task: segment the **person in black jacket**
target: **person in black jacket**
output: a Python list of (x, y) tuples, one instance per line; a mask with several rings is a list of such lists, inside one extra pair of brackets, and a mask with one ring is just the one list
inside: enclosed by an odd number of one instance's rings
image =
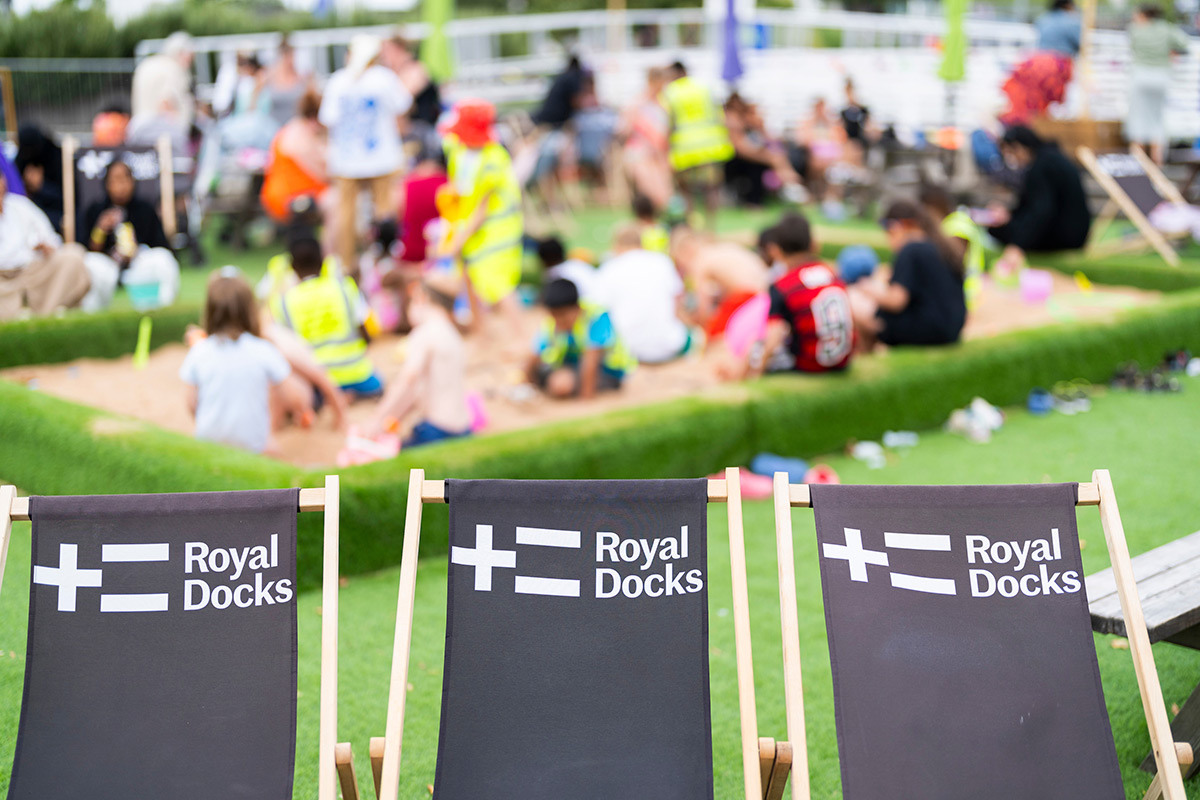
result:
[(1043, 140), (1028, 127), (1014, 126), (1007, 131), (1001, 141), (1001, 148), (1006, 160), (1025, 171), (1015, 208), (1010, 211), (1000, 206), (993, 207), (995, 225), (989, 229), (992, 235), (1006, 247), (1001, 260), (1015, 267), (1024, 263), (1026, 253), (1082, 249), (1087, 242), (1092, 219), (1078, 168), (1070, 162), (1055, 143)]
[(170, 250), (159, 214), (154, 205), (136, 195), (137, 185), (129, 165), (118, 158), (108, 166), (104, 178), (105, 197), (89, 206), (84, 212), (78, 229), (81, 241), (89, 251), (85, 261), (95, 283), (114, 283), (117, 275), (125, 285), (159, 284), (158, 305), (167, 305), (174, 301), (179, 285), (179, 264)]

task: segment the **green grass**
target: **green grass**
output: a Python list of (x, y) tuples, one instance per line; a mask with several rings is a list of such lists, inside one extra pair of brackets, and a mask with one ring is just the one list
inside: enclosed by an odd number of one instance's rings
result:
[[(1109, 394), (1098, 399), (1093, 412), (1075, 417), (1035, 417), (1016, 410), (990, 445), (977, 445), (944, 433), (924, 434), (917, 448), (894, 457), (886, 468), (874, 472), (842, 456), (827, 459), (847, 483), (1006, 483), (1089, 480), (1093, 468), (1111, 469), (1132, 553), (1142, 552), (1194, 531), (1200, 524), (1194, 501), (1196, 451), (1200, 450), (1200, 429), (1194, 423), (1200, 404), (1200, 381), (1189, 381), (1179, 395)], [(383, 730), (398, 569), (351, 577), (341, 592), (340, 738), (354, 743), (363, 790), (370, 793), (366, 741)], [(400, 797), (423, 798), (433, 776), (439, 710), (445, 614), (445, 557), (429, 557), (420, 567)], [(808, 742), (814, 798), (840, 798), (830, 676), (811, 512), (794, 510)], [(724, 505), (710, 511), (711, 663), (717, 798), (738, 797), (741, 787), (736, 684)], [(772, 509), (767, 501), (744, 505), (760, 734), (783, 739), (782, 676)], [(23, 676), (29, 569), (28, 524), (17, 525), (0, 606), (0, 793), (6, 788), (14, 744)], [(1116, 744), (1129, 798), (1140, 797), (1150, 778), (1136, 769), (1149, 745), (1129, 652), (1112, 648), (1110, 636), (1095, 638)], [(300, 595), (299, 732), (296, 798), (314, 798), (318, 697), (319, 591)], [(1200, 674), (1200, 654), (1168, 643), (1154, 648), (1167, 706), (1185, 701)], [(1096, 509), (1084, 507), (1079, 513), (1084, 562), (1088, 574), (1108, 566)], [(392, 527), (402, 525), (403, 501), (398, 494), (381, 514)], [(423, 532), (432, 539), (445, 520), (427, 519)], [(1200, 799), (1200, 781), (1190, 781), (1187, 796)], [(358, 531), (343, 529), (351, 542)]]

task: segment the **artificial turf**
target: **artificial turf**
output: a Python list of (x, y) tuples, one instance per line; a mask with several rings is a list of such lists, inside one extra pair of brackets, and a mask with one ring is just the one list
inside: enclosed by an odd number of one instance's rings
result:
[[(1111, 469), (1132, 553), (1147, 550), (1200, 528), (1200, 514), (1194, 506), (1194, 474), (1200, 429), (1194, 422), (1200, 405), (1200, 379), (1175, 396), (1112, 392), (1098, 398), (1090, 414), (1038, 417), (1016, 410), (990, 444), (980, 445), (940, 432), (924, 434), (917, 448), (892, 456), (887, 467), (874, 471), (842, 455), (827, 459), (846, 483), (1006, 483), (1089, 480), (1094, 467)], [(383, 731), (398, 569), (349, 578), (340, 593), (339, 739), (354, 742), (362, 790), (372, 797), (365, 742)], [(434, 557), (421, 562), (400, 797), (425, 798), (433, 776), (440, 695), (445, 606), (446, 559)], [(801, 645), (813, 797), (840, 797), (831, 687), (811, 512), (795, 509)], [(741, 793), (737, 699), (724, 506), (713, 506), (710, 515), (711, 664), (716, 798), (734, 798)], [(769, 501), (753, 501), (744, 505), (760, 734), (784, 739), (781, 656), (772, 511)], [(0, 602), (0, 793), (6, 790), (14, 745), (23, 676), (29, 570), (28, 523), (17, 524)], [(1129, 652), (1112, 646), (1112, 637), (1095, 638), (1119, 758), (1130, 798), (1141, 797), (1150, 777), (1136, 770), (1149, 745)], [(310, 591), (299, 596), (299, 727), (296, 798), (315, 798), (318, 697), (320, 593)], [(1167, 706), (1185, 701), (1200, 676), (1200, 653), (1162, 643), (1154, 648)], [(1088, 574), (1108, 566), (1097, 511), (1085, 507), (1078, 513)], [(1188, 797), (1200, 798), (1200, 779), (1188, 783)], [(402, 525), (403, 504), (397, 498), (394, 524)], [(1064, 769), (1088, 769), (1086, 764), (1067, 764)]]

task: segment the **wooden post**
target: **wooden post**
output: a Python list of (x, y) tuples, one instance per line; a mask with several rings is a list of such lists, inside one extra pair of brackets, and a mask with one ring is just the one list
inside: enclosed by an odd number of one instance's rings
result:
[(174, 161), (170, 137), (166, 133), (157, 139), (157, 149), (160, 173), (160, 206), (164, 231), (169, 244), (177, 232), (177, 221), (173, 173)]
[(62, 153), (63, 187), (63, 210), (62, 229), (64, 242), (71, 243), (76, 242), (76, 193), (74, 155), (76, 148), (76, 142), (73, 137), (68, 136), (63, 139)]
[(788, 740), (791, 744), (793, 755), (791, 793), (793, 800), (808, 800), (810, 793), (802, 683), (795, 569), (794, 545), (788, 477), (787, 473), (777, 472), (774, 476), (773, 490), (776, 529), (785, 695), (785, 706)]
[(335, 756), (337, 729), (337, 664), (338, 630), (340, 476), (327, 474), (325, 481), (323, 530), (324, 540), (322, 587), (319, 756), (318, 775), (318, 800), (335, 800)]
[(1097, 4), (1097, 0), (1083, 0), (1081, 19), (1080, 51), (1077, 60), (1079, 65), (1080, 85), (1082, 92), (1081, 119), (1090, 121), (1090, 104), (1093, 72), (1092, 67), (1093, 32), (1095, 27)]
[(15, 97), (12, 84), (11, 69), (6, 67), (0, 67), (0, 95), (2, 95), (5, 127), (8, 139), (13, 142), (17, 142), (18, 124), (15, 103)]
[(12, 521), (12, 506), (16, 493), (15, 487), (11, 485), (2, 485), (0, 489), (0, 589), (2, 589), (8, 550), (11, 537)]
[(726, 473), (728, 523), (738, 685), (742, 742), (745, 800), (762, 800), (763, 796), (760, 770), (749, 608), (739, 468), (727, 468)]
[(398, 800), (398, 784), (402, 747), (403, 725), (406, 698), (415, 595), (415, 586), (422, 514), (422, 493), (424, 481), (424, 469), (412, 469), (410, 473), (400, 579), (397, 603), (397, 623), (394, 642), (385, 734), (385, 746), (379, 800)]
[(1095, 470), (1092, 478), (1099, 488), (1100, 514), (1122, 610), (1155, 760), (1158, 766), (1158, 776), (1165, 800), (1186, 800), (1178, 757), (1165, 707), (1161, 688), (1154, 662), (1143, 612), (1135, 583), (1126, 540), (1109, 472), (1105, 470)]

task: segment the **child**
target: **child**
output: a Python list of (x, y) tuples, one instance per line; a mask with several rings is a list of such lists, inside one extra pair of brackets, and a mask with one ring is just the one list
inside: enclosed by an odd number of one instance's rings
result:
[(542, 301), (548, 313), (534, 344), (534, 350), (526, 367), (529, 380), (555, 398), (579, 397), (590, 398), (598, 392), (618, 389), (635, 363), (620, 342), (607, 312), (589, 304), (581, 305), (576, 286), (569, 280), (560, 279), (549, 282), (543, 291)]
[(675, 231), (672, 241), (672, 256), (694, 299), (691, 322), (703, 327), (710, 343), (723, 335), (730, 318), (743, 304), (767, 288), (769, 281), (769, 269), (766, 262), (753, 251), (732, 242), (718, 240), (711, 236), (681, 227)]
[(632, 209), (637, 225), (641, 232), (641, 248), (648, 251), (668, 254), (670, 247), (670, 234), (666, 227), (660, 223), (657, 217), (657, 211), (652, 201), (643, 194), (637, 193), (632, 200)]
[(442, 162), (444, 157), (430, 149), (423, 147), (413, 170), (404, 179), (402, 201), (400, 213), (401, 268), (414, 275), (417, 268), (423, 268), (427, 257), (426, 226), (440, 217), (436, 199), (438, 192), (448, 179)]
[(466, 436), (470, 433), (471, 415), (467, 404), (465, 384), (466, 352), (464, 342), (452, 318), (455, 301), (461, 290), (460, 281), (447, 272), (431, 272), (421, 282), (412, 282), (409, 297), (409, 311), (414, 327), (407, 341), (407, 354), (401, 372), (389, 387), (367, 429), (368, 436), (377, 435), (414, 409), (420, 416), (403, 448)]
[(983, 231), (967, 213), (954, 209), (951, 196), (945, 188), (933, 185), (924, 185), (919, 192), (919, 201), (926, 211), (936, 220), (941, 220), (941, 232), (959, 252), (964, 264), (964, 288), (968, 310), (976, 305), (982, 286), (982, 276), (986, 268), (986, 251)]
[(949, 344), (959, 340), (967, 315), (963, 286), (964, 268), (961, 253), (943, 236), (937, 223), (915, 202), (901, 199), (890, 204), (881, 222), (887, 233), (890, 247), (895, 254), (891, 280), (885, 285), (872, 281), (861, 281), (855, 288), (856, 293), (866, 298), (855, 303), (855, 323), (867, 349), (877, 340), (889, 345), (914, 344)]
[(568, 258), (562, 241), (556, 236), (551, 236), (538, 242), (537, 249), (538, 256), (545, 270), (545, 283), (559, 279), (565, 279), (574, 283), (582, 300), (587, 302), (595, 299), (597, 271), (592, 265), (576, 258)]
[(321, 248), (316, 239), (310, 237), (296, 239), (290, 246), (291, 266), (300, 282), (272, 300), (271, 311), (275, 322), (297, 333), (312, 346), (315, 358), (338, 386), (352, 398), (380, 396), (384, 387), (367, 354), (368, 335), (364, 325), (368, 317), (368, 307), (352, 278), (342, 276), (337, 270), (323, 270)]
[(261, 452), (267, 450), (271, 429), (271, 407), (278, 394), (278, 387), (291, 373), (288, 363), (273, 345), (259, 337), (259, 319), (251, 288), (234, 268), (226, 268), (213, 275), (208, 284), (203, 323), (207, 335), (190, 349), (180, 369), (180, 378), (189, 386), (188, 406), (195, 419), (195, 437)]
[(768, 288), (769, 308), (762, 352), (750, 354), (748, 369), (749, 375), (761, 375), (764, 370), (775, 367), (770, 358), (786, 344), (788, 356), (779, 362), (783, 370), (803, 372), (822, 372), (843, 370), (849, 365), (854, 349), (854, 329), (847, 289), (835, 272), (815, 256), (816, 249), (808, 220), (798, 213), (789, 213), (780, 220), (766, 239), (771, 260), (785, 265), (786, 273)]

